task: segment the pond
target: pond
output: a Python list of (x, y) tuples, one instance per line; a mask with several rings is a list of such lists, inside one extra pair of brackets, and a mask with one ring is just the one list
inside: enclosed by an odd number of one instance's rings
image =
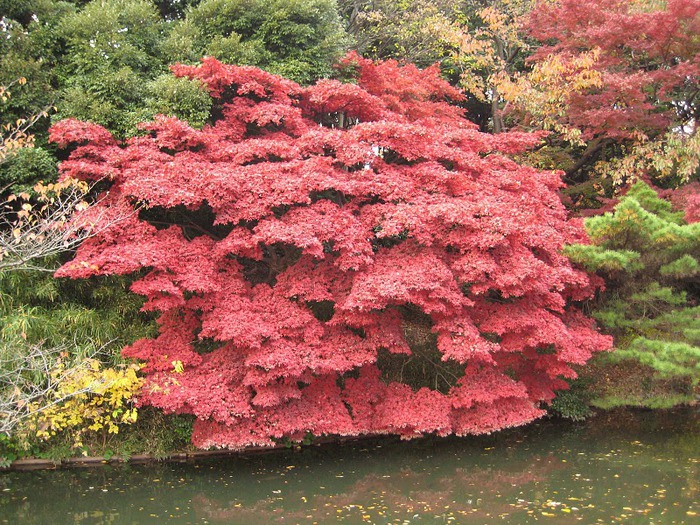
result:
[(153, 465), (123, 465), (0, 474), (0, 523), (29, 524), (293, 524), (334, 523), (411, 524), (570, 523), (677, 524), (700, 523), (700, 414), (695, 408), (671, 412), (618, 412), (601, 415), (583, 423), (547, 421), (489, 436), (445, 439), (430, 438), (409, 442), (384, 439), (347, 444), (315, 446), (260, 455), (214, 458), (193, 463), (161, 463)]

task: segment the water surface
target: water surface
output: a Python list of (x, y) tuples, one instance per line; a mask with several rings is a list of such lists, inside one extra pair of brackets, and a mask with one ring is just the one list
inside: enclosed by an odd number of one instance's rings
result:
[(314, 524), (334, 523), (413, 524), (569, 523), (682, 524), (700, 523), (700, 414), (694, 409), (672, 412), (618, 412), (578, 424), (547, 421), (490, 436), (397, 442), (391, 439), (341, 445), (326, 445), (263, 455), (211, 459), (194, 463), (168, 463), (134, 466), (125, 465), (0, 474), (0, 523), (29, 525), (38, 524)]

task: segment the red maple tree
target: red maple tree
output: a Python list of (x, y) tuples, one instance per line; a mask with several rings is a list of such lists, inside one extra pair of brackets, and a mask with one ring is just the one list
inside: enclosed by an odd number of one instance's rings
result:
[[(120, 145), (100, 126), (69, 120), (54, 125), (51, 140), (74, 149), (62, 166), (63, 176), (111, 180), (109, 194), (98, 203), (101, 215), (127, 217), (82, 245), (75, 258), (56, 273), (73, 278), (139, 272), (131, 290), (146, 297), (144, 309), (159, 311), (160, 335), (125, 347), (123, 355), (145, 361), (147, 378), (142, 402), (170, 411), (197, 415), (192, 442), (202, 447), (269, 445), (279, 438), (301, 439), (306, 433), (344, 435), (394, 433), (402, 435), (483, 433), (528, 422), (544, 413), (542, 407), (574, 372), (570, 369), (611, 344), (571, 302), (590, 296), (595, 287), (559, 253), (564, 244), (585, 240), (580, 222), (569, 221), (558, 197), (559, 175), (519, 165), (506, 156), (536, 144), (541, 136), (527, 133), (482, 134), (451, 102), (462, 100), (462, 94), (440, 79), (438, 69), (372, 62), (350, 54), (343, 65), (357, 70), (357, 84), (324, 79), (308, 89), (255, 68), (230, 66), (205, 58), (199, 67), (175, 65), (174, 74), (204, 81), (214, 100), (212, 123), (199, 131), (173, 118), (160, 117), (144, 126), (145, 134)], [(462, 371), (449, 385), (436, 388), (389, 380), (377, 357), (413, 354), (404, 319), (412, 311), (425, 316), (443, 364)]]
[(618, 139), (654, 137), (672, 126), (694, 126), (698, 116), (697, 98), (700, 93), (700, 38), (700, 3), (696, 0), (670, 0), (663, 2), (620, 0), (560, 0), (553, 3), (543, 2), (531, 13), (528, 25), (529, 35), (544, 43), (530, 59), (537, 61), (550, 55), (575, 56), (580, 53), (597, 50), (600, 54), (593, 68), (602, 75), (602, 86), (588, 91), (572, 93), (564, 124), (582, 129), (584, 140), (600, 136)]

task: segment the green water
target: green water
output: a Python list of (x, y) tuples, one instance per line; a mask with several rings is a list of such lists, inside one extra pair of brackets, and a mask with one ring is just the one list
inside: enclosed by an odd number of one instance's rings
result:
[(522, 429), (479, 438), (428, 439), (402, 443), (391, 439), (345, 445), (313, 447), (258, 456), (221, 458), (193, 463), (167, 463), (137, 466), (116, 466), (0, 474), (0, 523), (19, 524), (190, 524), (310, 524), (315, 523), (434, 524), (547, 523), (700, 524), (700, 415), (696, 409), (670, 413), (616, 413), (577, 424), (544, 421)]

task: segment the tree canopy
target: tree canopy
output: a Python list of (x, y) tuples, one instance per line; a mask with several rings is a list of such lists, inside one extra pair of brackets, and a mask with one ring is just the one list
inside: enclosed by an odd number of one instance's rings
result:
[[(123, 352), (146, 362), (148, 375), (142, 401), (169, 410), (197, 415), (193, 440), (200, 446), (240, 447), (315, 434), (397, 433), (401, 435), (481, 433), (524, 423), (544, 413), (539, 403), (550, 401), (577, 365), (611, 344), (570, 301), (584, 299), (595, 290), (585, 273), (572, 268), (560, 253), (563, 245), (584, 237), (579, 223), (569, 222), (555, 191), (561, 186), (558, 176), (516, 164), (506, 156), (538, 143), (539, 134), (511, 133), (491, 136), (480, 133), (451, 102), (463, 96), (439, 77), (437, 68), (421, 70), (393, 62), (375, 63), (350, 54), (344, 64), (357, 69), (357, 85), (324, 80), (308, 88), (251, 67), (227, 66), (209, 57), (198, 66), (175, 66), (175, 74), (204, 81), (213, 99), (214, 122), (199, 131), (176, 119), (161, 117), (143, 127), (149, 133), (120, 146), (104, 128), (68, 119), (52, 128), (52, 140), (74, 148), (61, 170), (68, 177), (112, 180), (110, 193), (95, 209), (119, 213), (139, 201), (149, 208), (87, 241), (57, 275), (75, 277), (146, 272), (131, 287), (147, 299), (144, 309), (161, 312), (159, 337), (138, 341)], [(391, 374), (395, 358), (433, 361), (436, 374), (427, 385), (412, 385)], [(419, 320), (427, 337), (437, 338), (433, 356), (424, 353), (403, 332), (409, 320)]]

